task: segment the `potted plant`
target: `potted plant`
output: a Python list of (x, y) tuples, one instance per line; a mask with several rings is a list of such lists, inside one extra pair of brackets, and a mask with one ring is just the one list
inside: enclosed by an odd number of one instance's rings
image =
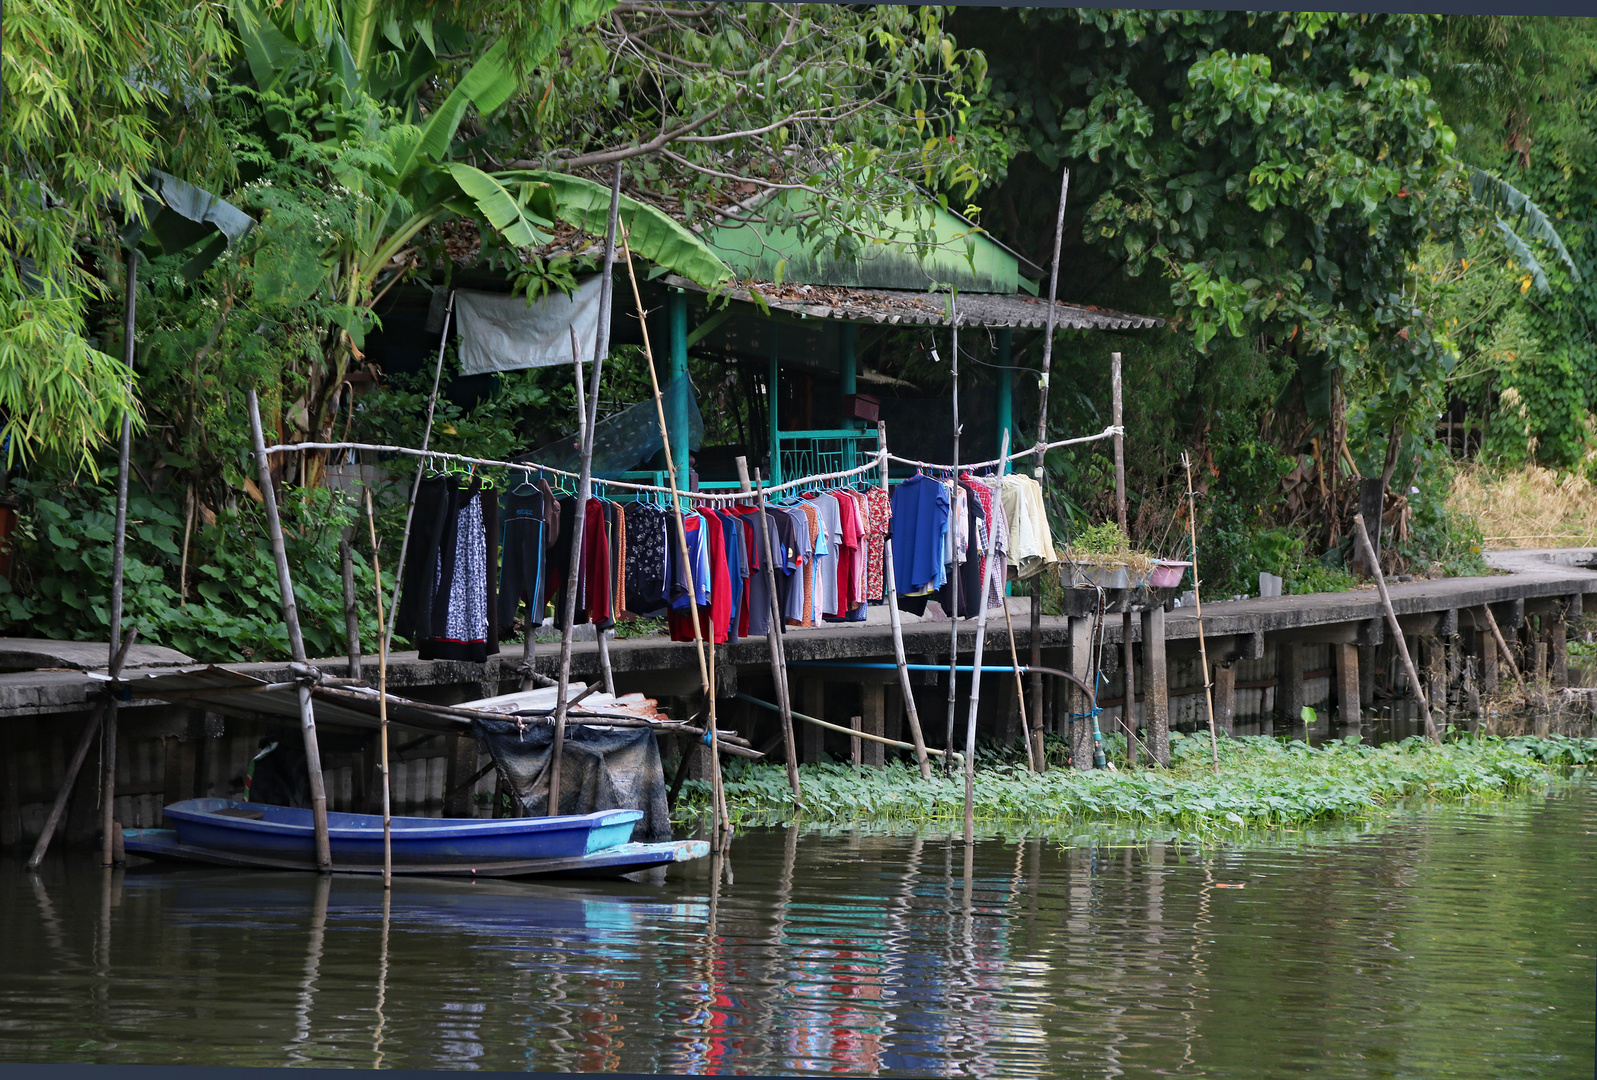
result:
[(1067, 546), (1063, 576), (1066, 587), (1096, 587), (1106, 589), (1170, 588), (1176, 586), (1190, 563), (1156, 558), (1131, 547), (1125, 534), (1116, 523), (1106, 522), (1086, 529)]

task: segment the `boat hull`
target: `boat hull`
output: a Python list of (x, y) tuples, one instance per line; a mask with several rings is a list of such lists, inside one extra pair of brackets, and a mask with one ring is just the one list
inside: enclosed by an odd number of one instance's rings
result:
[[(705, 841), (672, 841), (652, 844), (627, 842), (590, 853), (534, 859), (491, 858), (478, 861), (434, 858), (422, 861), (404, 861), (396, 850), (393, 868), (395, 875), (513, 878), (544, 876), (581, 877), (613, 877), (675, 862), (691, 861), (709, 853)], [(311, 872), (317, 870), (313, 853), (277, 855), (253, 851), (224, 850), (182, 843), (174, 829), (133, 829), (124, 831), (125, 851), (153, 859), (219, 866)], [(335, 852), (333, 873), (380, 874), (382, 870), (380, 855), (377, 862), (341, 860)]]
[[(391, 818), (392, 862), (418, 866), (513, 862), (579, 858), (629, 843), (641, 810), (608, 810), (590, 814), (535, 818), (477, 819)], [(175, 824), (175, 842), (187, 848), (292, 862), (313, 861), (315, 848), (313, 817), (311, 810), (216, 799), (190, 799), (167, 806), (164, 812)], [(382, 816), (328, 812), (329, 843), (334, 863), (346, 867), (381, 867), (384, 849)]]

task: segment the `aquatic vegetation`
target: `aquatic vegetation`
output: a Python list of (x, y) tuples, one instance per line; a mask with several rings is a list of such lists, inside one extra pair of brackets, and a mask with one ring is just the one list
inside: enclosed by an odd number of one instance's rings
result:
[[(1172, 767), (1131, 772), (1053, 770), (1039, 776), (1019, 765), (988, 758), (977, 771), (974, 814), (985, 824), (1052, 830), (1065, 823), (1091, 822), (1172, 826), (1193, 837), (1295, 827), (1312, 823), (1372, 819), (1412, 801), (1458, 802), (1499, 799), (1548, 787), (1573, 767), (1597, 760), (1597, 739), (1547, 738), (1466, 738), (1437, 747), (1415, 738), (1374, 748), (1351, 739), (1316, 747), (1264, 737), (1233, 738), (1221, 743), (1221, 774), (1209, 774), (1207, 738), (1172, 734)], [(953, 822), (963, 817), (963, 777), (936, 774), (931, 782), (921, 782), (913, 766), (897, 761), (881, 769), (861, 769), (831, 762), (800, 767), (805, 820), (825, 822)], [(726, 769), (725, 786), (730, 812), (742, 824), (769, 824), (791, 819), (790, 792), (782, 766), (738, 763)], [(686, 787), (680, 809), (685, 812), (707, 800), (707, 784)]]

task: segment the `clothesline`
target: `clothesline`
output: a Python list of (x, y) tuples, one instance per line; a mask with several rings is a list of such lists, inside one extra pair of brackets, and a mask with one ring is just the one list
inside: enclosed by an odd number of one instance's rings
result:
[[(1048, 443), (1043, 446), (1044, 451), (1111, 438), (1124, 432), (1123, 427), (1110, 425), (1100, 433)], [(977, 462), (960, 463), (960, 470), (971, 470), (991, 467), (1004, 462), (1010, 462), (1036, 455), (1038, 449), (1034, 446), (1009, 453), (1006, 457)], [(952, 468), (949, 464), (918, 461), (887, 453), (888, 460), (915, 467), (948, 470)]]
[[(525, 462), (515, 462), (385, 444), (372, 444), (353, 442), (306, 442), (291, 444), (279, 444), (266, 448), (267, 455), (300, 451), (332, 451), (353, 450), (403, 454), (430, 460), (439, 459), (486, 467), (498, 467), (530, 474), (543, 472), (578, 480), (577, 473), (554, 467)], [(871, 461), (866, 464), (838, 472), (809, 476), (761, 488), (766, 494), (880, 470), (881, 450), (870, 454)], [(699, 501), (709, 500), (734, 502), (750, 498), (754, 491), (690, 491), (679, 487), (677, 494)], [(594, 478), (595, 484), (632, 491), (671, 495), (670, 487)]]
[[(265, 448), (268, 455), (301, 451), (345, 451), (349, 450), (402, 454), (432, 460), (444, 460), (485, 467), (497, 467), (525, 473), (549, 473), (578, 480), (578, 473), (533, 463), (504, 461), (433, 450), (423, 450), (395, 445), (352, 442), (304, 442), (291, 444), (278, 444)], [(871, 453), (868, 463), (846, 470), (803, 477), (776, 485), (766, 486), (761, 490), (770, 494), (881, 470), (882, 458), (918, 468), (949, 469), (949, 465), (904, 458), (881, 449)], [(676, 493), (696, 500), (733, 502), (748, 498), (751, 493), (739, 491), (687, 491), (679, 488)], [(622, 490), (671, 495), (670, 487), (596, 478), (595, 483)], [(1044, 446), (1045, 451), (1104, 439), (1122, 433), (1123, 428), (1111, 426), (1096, 434), (1049, 443)], [(1036, 455), (1036, 446), (999, 459), (961, 464), (960, 469), (979, 469)]]

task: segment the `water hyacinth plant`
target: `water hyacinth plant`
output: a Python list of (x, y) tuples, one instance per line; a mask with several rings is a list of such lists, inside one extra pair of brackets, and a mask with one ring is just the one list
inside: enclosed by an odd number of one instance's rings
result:
[[(1007, 831), (1019, 826), (1046, 832), (1081, 821), (1168, 827), (1196, 839), (1238, 837), (1252, 830), (1291, 829), (1315, 823), (1375, 819), (1406, 802), (1494, 800), (1547, 788), (1574, 767), (1597, 760), (1597, 740), (1559, 737), (1466, 738), (1436, 746), (1416, 737), (1374, 748), (1351, 738), (1319, 747), (1252, 735), (1220, 743), (1221, 774), (1209, 775), (1207, 739), (1171, 733), (1172, 767), (1131, 773), (1056, 769), (1037, 776), (1021, 764), (990, 753), (978, 770), (975, 792), (976, 819)], [(953, 823), (963, 814), (963, 780), (939, 775), (921, 782), (913, 766), (895, 761), (880, 769), (856, 770), (842, 763), (811, 764), (800, 767), (805, 819), (818, 822)], [(734, 762), (725, 773), (726, 796), (733, 818), (744, 825), (776, 824), (791, 820), (791, 794), (781, 765)], [(708, 800), (708, 785), (687, 784), (678, 812), (689, 816)]]

